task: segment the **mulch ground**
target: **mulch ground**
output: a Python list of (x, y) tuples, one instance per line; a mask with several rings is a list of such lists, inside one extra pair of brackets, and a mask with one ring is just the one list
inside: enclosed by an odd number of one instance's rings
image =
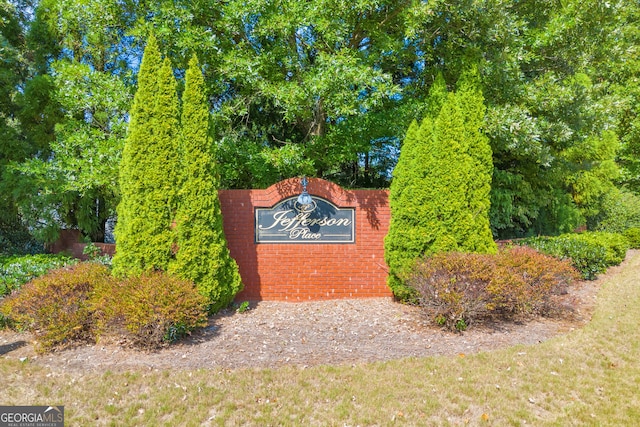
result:
[(617, 273), (623, 266), (613, 268), (598, 280), (581, 282), (571, 289), (567, 297), (575, 301), (575, 310), (570, 316), (554, 319), (535, 319), (521, 323), (504, 322), (487, 325), (474, 325), (463, 333), (448, 332), (428, 322), (418, 307), (404, 305), (389, 299), (369, 299), (304, 302), (261, 302), (251, 305), (249, 310), (241, 313), (229, 308), (210, 318), (208, 325), (183, 341), (156, 352), (146, 352), (127, 349), (114, 342), (104, 342), (93, 345), (84, 345), (44, 355), (36, 355), (30, 334), (0, 330), (0, 357), (4, 359), (20, 359), (56, 370), (75, 371), (135, 370), (142, 369), (201, 369), (272, 368), (286, 365), (309, 366), (324, 364), (351, 364), (416, 357), (469, 354), (502, 348), (519, 344), (532, 345), (582, 326), (590, 319), (601, 283)]

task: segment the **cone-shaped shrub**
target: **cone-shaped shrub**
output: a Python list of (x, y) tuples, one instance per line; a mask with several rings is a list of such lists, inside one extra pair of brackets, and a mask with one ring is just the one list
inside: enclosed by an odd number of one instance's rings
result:
[[(391, 219), (389, 232), (385, 240), (385, 259), (390, 269), (389, 284), (396, 296), (404, 301), (416, 298), (413, 289), (405, 284), (407, 275), (417, 259), (422, 256), (442, 252), (452, 251), (493, 253), (497, 250), (490, 231), (488, 219), (489, 195), (492, 164), (488, 140), (482, 137), (480, 130), (483, 115), (482, 98), (472, 86), (474, 82), (471, 78), (471, 83), (465, 83), (459, 94), (450, 93), (443, 98), (442, 91), (443, 81), (433, 87), (428, 101), (429, 111), (416, 133), (414, 123), (407, 134), (399, 160), (400, 173), (394, 175), (390, 190)], [(487, 152), (490, 160), (487, 165)], [(435, 114), (434, 109), (441, 109)]]
[(438, 73), (432, 85), (429, 90), (429, 95), (426, 101), (426, 116), (435, 119), (438, 115), (448, 96), (447, 86), (442, 73)]
[(399, 200), (404, 190), (411, 181), (411, 169), (413, 165), (414, 153), (414, 149), (417, 144), (418, 131), (419, 131), (420, 126), (415, 120), (410, 124), (402, 144), (402, 151), (403, 155), (400, 156), (396, 165), (393, 171), (393, 184), (390, 188), (390, 192), (389, 196), (390, 200)]
[(162, 62), (156, 41), (152, 35), (148, 41), (143, 57), (138, 78), (138, 87), (130, 115), (130, 122), (120, 167), (120, 179), (121, 201), (117, 208), (118, 220), (115, 230), (117, 250), (113, 260), (114, 273), (121, 276), (135, 274), (156, 269), (166, 270), (172, 255), (174, 236), (171, 225), (176, 211), (178, 184), (176, 179), (178, 155), (177, 149), (178, 107), (175, 79), (169, 61)]
[[(472, 230), (472, 215), (468, 208), (466, 197), (468, 191), (471, 160), (467, 152), (464, 118), (455, 95), (450, 93), (433, 126), (432, 132), (433, 146), (423, 160), (418, 157), (420, 163), (428, 167), (424, 170), (416, 170), (418, 199), (425, 219), (421, 222), (425, 225), (421, 233), (430, 237), (423, 242), (427, 245), (421, 248), (426, 254), (458, 250), (466, 251), (465, 243)], [(425, 127), (430, 125), (425, 121)]]
[(468, 207), (473, 217), (474, 225), (472, 229), (472, 234), (468, 236), (465, 246), (468, 251), (483, 253), (495, 253), (497, 249), (490, 227), (489, 216), (491, 183), (493, 171), (492, 151), (490, 146), (488, 137), (482, 133), (484, 118), (486, 110), (480, 84), (477, 68), (473, 67), (465, 72), (460, 78), (456, 95), (464, 117), (465, 129), (468, 154), (471, 158), (471, 168), (469, 172), (468, 191), (467, 195)]
[(178, 252), (170, 270), (181, 277), (195, 282), (200, 292), (210, 300), (210, 310), (215, 311), (228, 305), (242, 288), (242, 284), (236, 263), (229, 253), (223, 229), (223, 223), (218, 193), (219, 178), (212, 153), (212, 146), (208, 131), (209, 123), (209, 115), (204, 85), (204, 80), (197, 59), (193, 57), (187, 70), (185, 91), (183, 95), (182, 118), (182, 128), (180, 140), (182, 157), (182, 182), (178, 212), (176, 218), (178, 238)]

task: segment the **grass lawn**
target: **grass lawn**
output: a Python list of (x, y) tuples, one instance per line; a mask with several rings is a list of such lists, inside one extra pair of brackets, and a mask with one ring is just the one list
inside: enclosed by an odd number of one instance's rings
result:
[(224, 371), (208, 370), (141, 371), (74, 374), (52, 371), (31, 364), (0, 359), (0, 375), (3, 384), (0, 400), (1, 405), (65, 405), (66, 426), (111, 425), (115, 426), (288, 425), (383, 425), (485, 425), (489, 426), (556, 425), (632, 426), (640, 424), (640, 252), (636, 251), (618, 274), (606, 282), (600, 291), (593, 319), (587, 326), (535, 346), (521, 346), (486, 353), (345, 366)]

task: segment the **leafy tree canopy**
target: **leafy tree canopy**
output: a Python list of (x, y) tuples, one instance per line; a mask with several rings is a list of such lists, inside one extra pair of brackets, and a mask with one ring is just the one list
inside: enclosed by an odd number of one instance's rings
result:
[[(410, 123), (428, 116), (427, 94), (440, 76), (450, 90), (470, 64), (477, 64), (486, 108), (484, 128), (492, 149), (494, 166), (490, 216), (493, 233), (500, 237), (567, 231), (584, 222), (594, 227), (601, 217), (605, 195), (614, 185), (638, 192), (640, 179), (638, 106), (640, 98), (637, 54), (640, 8), (637, 2), (588, 0), (559, 2), (547, 0), (508, 2), (500, 0), (471, 1), (369, 0), (348, 3), (338, 0), (303, 2), (294, 0), (160, 1), (71, 0), (3, 1), (0, 8), (0, 34), (2, 38), (0, 132), (4, 139), (0, 159), (3, 194), (10, 194), (31, 161), (62, 163), (57, 145), (69, 135), (68, 101), (59, 93), (60, 63), (72, 64), (90, 80), (112, 81), (112, 91), (106, 98), (86, 85), (84, 98), (103, 106), (108, 98), (119, 108), (110, 112), (110, 122), (121, 123), (135, 87), (144, 42), (152, 32), (173, 65), (180, 93), (189, 58), (195, 53), (202, 63), (222, 188), (265, 187), (281, 179), (301, 174), (323, 177), (347, 186), (387, 187), (398, 156), (400, 143)], [(113, 141), (112, 149), (118, 150), (117, 130), (96, 126), (92, 114), (76, 114), (73, 119), (83, 129), (103, 133), (95, 141)], [(70, 205), (95, 206), (96, 194), (76, 193)], [(10, 211), (28, 213), (27, 207), (12, 196), (2, 196)], [(38, 183), (25, 175), (19, 186), (37, 194)], [(8, 171), (4, 165), (11, 161), (25, 164)], [(69, 217), (65, 226), (80, 226), (77, 219)], [(54, 212), (59, 199), (44, 203)]]

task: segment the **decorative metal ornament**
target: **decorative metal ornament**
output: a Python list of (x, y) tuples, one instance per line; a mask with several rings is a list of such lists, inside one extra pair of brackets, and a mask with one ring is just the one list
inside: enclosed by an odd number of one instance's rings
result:
[(300, 212), (305, 213), (311, 212), (316, 209), (317, 205), (311, 196), (307, 191), (308, 182), (306, 177), (301, 178), (302, 193), (299, 195), (295, 204), (295, 209)]

